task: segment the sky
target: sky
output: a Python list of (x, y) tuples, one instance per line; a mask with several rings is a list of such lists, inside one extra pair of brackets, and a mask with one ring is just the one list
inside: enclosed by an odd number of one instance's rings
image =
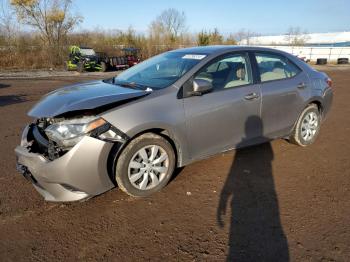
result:
[(99, 27), (107, 30), (112, 29), (119, 29), (123, 30), (131, 26), (139, 33), (143, 33), (147, 32), (149, 24), (164, 10), (168, 8), (174, 8), (180, 11), (184, 11), (187, 18), (187, 26), (189, 32), (198, 32), (202, 30), (209, 30), (217, 27), (221, 33), (226, 34), (238, 31), (243, 28), (264, 35), (270, 35), (283, 34), (292, 26), (298, 26), (309, 33), (324, 32), (350, 31), (350, 0), (230, 0), (174, 0), (170, 1), (160, 0), (74, 0), (74, 10), (84, 17), (84, 22), (79, 26), (78, 30), (83, 29), (94, 29)]

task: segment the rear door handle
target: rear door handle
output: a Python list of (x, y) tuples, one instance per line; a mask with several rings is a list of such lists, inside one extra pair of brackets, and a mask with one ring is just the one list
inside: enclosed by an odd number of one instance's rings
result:
[(301, 84), (300, 82), (297, 86), (298, 89), (302, 89), (306, 88), (306, 85), (303, 81)]
[(251, 93), (244, 96), (245, 101), (246, 100), (254, 100), (259, 98), (260, 96), (256, 93)]

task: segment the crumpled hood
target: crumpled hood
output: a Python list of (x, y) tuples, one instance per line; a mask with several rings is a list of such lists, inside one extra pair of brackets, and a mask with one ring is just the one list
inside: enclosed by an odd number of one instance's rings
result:
[(101, 81), (96, 81), (78, 84), (65, 87), (56, 90), (46, 95), (29, 111), (28, 115), (35, 118), (50, 117), (54, 117), (68, 112), (82, 110), (94, 109), (106, 105), (137, 97), (141, 97), (150, 93), (145, 91), (127, 88), (112, 84)]

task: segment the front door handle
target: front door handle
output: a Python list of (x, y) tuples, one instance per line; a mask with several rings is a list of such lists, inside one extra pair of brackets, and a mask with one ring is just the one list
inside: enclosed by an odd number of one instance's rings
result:
[(245, 101), (246, 100), (254, 100), (259, 98), (260, 96), (256, 93), (251, 93), (244, 96)]
[(298, 89), (302, 89), (306, 88), (306, 85), (303, 81), (301, 84), (300, 82), (297, 86)]

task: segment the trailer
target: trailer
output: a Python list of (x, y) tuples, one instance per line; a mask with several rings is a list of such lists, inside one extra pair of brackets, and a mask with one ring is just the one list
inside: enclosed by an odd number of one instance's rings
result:
[(134, 48), (124, 48), (122, 51), (125, 53), (121, 56), (117, 56), (109, 57), (106, 53), (100, 52), (95, 52), (93, 48), (87, 47), (69, 46), (69, 59), (65, 62), (65, 66), (66, 70), (82, 72), (87, 71), (100, 71), (104, 72), (111, 69), (118, 70), (123, 70), (135, 65), (141, 61), (138, 57), (138, 49)]

